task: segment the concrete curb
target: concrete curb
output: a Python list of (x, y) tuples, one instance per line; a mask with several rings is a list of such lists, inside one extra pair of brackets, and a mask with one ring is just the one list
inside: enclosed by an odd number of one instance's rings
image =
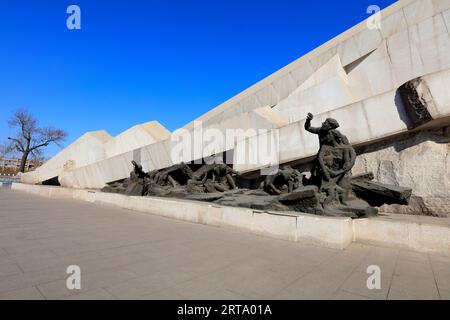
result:
[(133, 197), (91, 190), (73, 189), (58, 187), (13, 183), (11, 188), (54, 199), (75, 199), (93, 203), (104, 204), (179, 220), (219, 227), (236, 227), (255, 234), (288, 241), (310, 243), (320, 246), (338, 249), (344, 249), (353, 242), (368, 243), (394, 247), (399, 247), (422, 252), (450, 255), (450, 225), (424, 224), (413, 222), (388, 220), (380, 217), (356, 220), (345, 218), (324, 217), (308, 214), (263, 212), (251, 209), (227, 207), (195, 201), (150, 197)]

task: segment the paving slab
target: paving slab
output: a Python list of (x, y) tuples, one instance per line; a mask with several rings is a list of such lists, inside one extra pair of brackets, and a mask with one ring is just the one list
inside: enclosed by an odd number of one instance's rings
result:
[[(450, 299), (450, 257), (368, 244), (353, 243), (344, 250), (320, 247), (307, 243), (286, 241), (248, 233), (234, 228), (225, 228), (180, 221), (72, 199), (50, 199), (2, 188), (0, 194), (0, 299), (79, 299), (83, 300), (134, 299), (169, 299), (188, 300), (193, 299), (234, 300), (257, 299), (333, 299), (344, 300), (375, 299)], [(81, 290), (68, 290), (66, 284), (68, 275), (65, 271), (69, 265), (78, 265), (81, 269)], [(367, 266), (378, 265), (381, 270), (381, 290), (367, 290)]]

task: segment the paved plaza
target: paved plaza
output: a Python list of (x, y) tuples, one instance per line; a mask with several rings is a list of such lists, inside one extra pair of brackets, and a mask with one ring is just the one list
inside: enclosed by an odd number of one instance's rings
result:
[[(342, 251), (260, 237), (234, 229), (220, 228), (183, 222), (121, 209), (72, 200), (50, 200), (2, 187), (0, 191), (0, 299), (247, 299), (450, 299), (450, 257), (419, 253), (398, 249), (359, 244), (354, 244)], [(72, 264), (81, 267), (81, 290), (68, 290), (66, 284), (66, 268)], [(369, 276), (366, 271), (371, 264), (381, 267), (381, 290), (369, 290), (366, 283)]]

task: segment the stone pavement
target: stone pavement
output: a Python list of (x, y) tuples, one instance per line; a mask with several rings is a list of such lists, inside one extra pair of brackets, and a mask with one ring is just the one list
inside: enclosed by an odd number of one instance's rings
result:
[[(344, 251), (322, 248), (310, 245), (270, 239), (242, 232), (237, 229), (218, 228), (178, 221), (121, 209), (71, 200), (52, 200), (10, 190), (3, 187), (0, 191), (0, 299), (450, 299), (450, 257), (430, 255), (391, 248), (354, 244)], [(69, 265), (78, 265), (81, 269), (81, 291), (71, 291), (66, 288), (66, 270)], [(381, 290), (368, 290), (366, 284), (369, 275), (365, 272), (370, 265), (378, 265), (381, 269)]]

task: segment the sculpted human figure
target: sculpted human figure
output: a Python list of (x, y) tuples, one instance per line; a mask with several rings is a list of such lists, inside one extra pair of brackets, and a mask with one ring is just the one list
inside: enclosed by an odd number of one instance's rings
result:
[[(324, 145), (334, 146), (336, 144), (335, 137), (338, 133), (340, 134), (338, 130), (336, 130), (339, 126), (338, 122), (334, 119), (330, 118), (326, 119), (322, 124), (321, 127), (312, 127), (311, 122), (314, 117), (311, 113), (308, 113), (307, 118), (305, 124), (305, 130), (313, 134), (318, 135), (319, 139), (320, 148), (319, 149), (318, 156)], [(311, 174), (310, 183), (314, 184), (320, 187), (321, 181), (321, 176), (328, 173), (322, 173), (323, 166), (320, 165), (319, 160), (317, 156), (314, 162), (311, 170)], [(335, 132), (335, 134), (332, 133)]]
[(133, 167), (133, 171), (130, 174), (130, 179), (134, 181), (148, 177), (148, 175), (143, 171), (143, 167), (135, 161), (133, 159), (132, 163)]
[(332, 204), (333, 202), (337, 204), (346, 204), (349, 191), (349, 183), (347, 183), (348, 173), (349, 172), (348, 165), (350, 160), (349, 156), (348, 147), (339, 145), (334, 146), (324, 145), (321, 149), (318, 156), (318, 161), (320, 165), (322, 173), (320, 187), (320, 191), (325, 193), (327, 196), (323, 204), (325, 206)]
[(216, 162), (218, 163), (209, 164), (205, 165), (195, 173), (196, 179), (204, 184), (209, 193), (213, 193), (218, 191), (221, 192), (237, 189), (233, 176), (237, 175), (238, 173), (224, 163)]
[(339, 162), (341, 162), (343, 155), (342, 150), (337, 150), (333, 147), (328, 145), (324, 145), (320, 150), (317, 158), (321, 171), (322, 175), (320, 177), (320, 191), (326, 194), (326, 198), (323, 202), (323, 206), (327, 206), (333, 203), (343, 191), (337, 182), (338, 182), (339, 176), (338, 172), (339, 168)]
[(335, 119), (327, 118), (320, 128), (311, 127), (311, 122), (313, 115), (309, 112), (305, 125), (305, 129), (309, 132), (319, 135), (320, 148), (312, 169), (311, 171), (313, 183), (317, 185), (323, 193), (327, 195), (324, 201), (324, 207), (334, 202), (342, 204), (346, 204), (351, 190), (351, 186), (350, 182), (351, 176), (351, 172), (356, 160), (356, 152), (348, 141), (347, 137), (337, 130), (339, 124)]
[(314, 117), (311, 113), (308, 113), (307, 118), (305, 124), (305, 130), (311, 133), (319, 135), (320, 148), (324, 145), (333, 145), (334, 141), (334, 136), (331, 131), (339, 128), (339, 123), (335, 119), (331, 118), (326, 119), (323, 123), (321, 127), (312, 127), (311, 122)]
[(130, 177), (126, 183), (126, 188), (125, 193), (129, 195), (143, 195), (145, 191), (145, 187), (147, 180), (150, 177), (143, 171), (143, 167), (135, 161), (133, 159), (132, 163), (133, 167), (133, 171), (131, 172), (130, 173)]
[(323, 145), (329, 149), (334, 150), (339, 153), (340, 157), (341, 157), (339, 166), (332, 169), (325, 169), (325, 168), (321, 160), (320, 151), (318, 157), (319, 163), (326, 179), (330, 179), (330, 175), (337, 176), (349, 173), (353, 167), (355, 163), (356, 159), (356, 153), (354, 149), (349, 142), (346, 136), (341, 133), (337, 130), (330, 130), (333, 137), (331, 145)]
[(260, 188), (264, 190), (270, 194), (276, 195), (280, 195), (287, 192), (290, 193), (301, 186), (301, 182), (303, 178), (303, 176), (298, 170), (294, 169), (290, 166), (286, 166), (282, 169), (278, 170), (276, 174), (272, 175), (266, 177), (264, 181), (261, 183)]

